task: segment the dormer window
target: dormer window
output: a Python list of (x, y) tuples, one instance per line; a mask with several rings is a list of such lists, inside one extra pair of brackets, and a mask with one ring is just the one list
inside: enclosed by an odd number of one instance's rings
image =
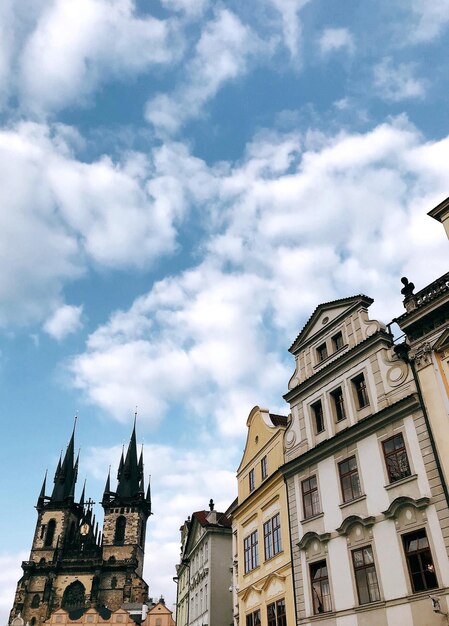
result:
[(324, 431), (324, 418), (322, 404), (321, 400), (320, 400), (311, 405), (312, 412), (315, 424), (315, 434), (318, 434)]
[(331, 339), (334, 352), (338, 351), (339, 350), (343, 347), (344, 343), (343, 342), (343, 337), (342, 332), (337, 332)]
[(326, 342), (323, 344), (316, 348), (318, 360), (318, 362), (321, 362), (326, 359), (328, 355)]

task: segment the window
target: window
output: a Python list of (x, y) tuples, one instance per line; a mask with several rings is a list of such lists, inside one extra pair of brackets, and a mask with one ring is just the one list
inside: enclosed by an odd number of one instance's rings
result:
[(302, 491), (304, 518), (309, 518), (314, 516), (320, 513), (320, 505), (318, 489), (316, 476), (315, 475), (303, 481), (301, 485)]
[(403, 543), (410, 577), (414, 593), (438, 587), (438, 584), (432, 557), (425, 529), (420, 530), (403, 536)]
[(340, 350), (343, 346), (343, 336), (341, 332), (338, 332), (331, 338), (334, 351), (334, 352)]
[(353, 379), (352, 378), (352, 382), (355, 392), (359, 410), (369, 405), (369, 400), (366, 385), (365, 379), (363, 374), (360, 374)]
[(267, 560), (271, 558), (282, 550), (280, 522), (280, 515), (278, 513), (263, 525), (264, 531), (264, 538), (265, 560)]
[(262, 480), (264, 480), (267, 478), (268, 474), (267, 460), (267, 456), (264, 456), (261, 460), (261, 472)]
[(330, 590), (327, 565), (325, 560), (310, 564), (310, 575), (312, 592), (313, 608), (314, 614), (321, 614), (332, 610)]
[(326, 359), (328, 355), (327, 348), (327, 347), (325, 343), (316, 348), (317, 353), (318, 361), (319, 362), (320, 362)]
[(35, 594), (32, 599), (31, 606), (31, 608), (38, 608), (40, 603), (40, 598), (39, 594)]
[(52, 546), (56, 527), (56, 521), (53, 519), (51, 519), (48, 524), (46, 531), (45, 539), (44, 544), (46, 546)]
[(267, 605), (267, 618), (268, 626), (287, 626), (286, 616), (285, 599), (280, 599), (274, 603)]
[(411, 475), (411, 473), (406, 450), (403, 435), (399, 433), (386, 440), (382, 444), (389, 481), (391, 483)]
[(357, 591), (358, 592), (359, 604), (364, 604), (380, 600), (380, 596), (372, 549), (369, 545), (365, 547), (352, 552)]
[(123, 516), (119, 516), (116, 520), (115, 528), (114, 541), (117, 544), (123, 543), (125, 538), (126, 520), (127, 519)]
[(250, 492), (254, 491), (255, 487), (255, 480), (254, 473), (254, 469), (251, 469), (248, 476), (249, 478), (249, 490)]
[(318, 434), (324, 431), (324, 418), (322, 404), (320, 400), (311, 405), (311, 407), (315, 423), (315, 433)]
[(346, 415), (344, 403), (343, 392), (341, 387), (339, 387), (330, 393), (332, 400), (335, 418), (337, 422), (339, 422), (345, 419)]
[(247, 615), (246, 618), (246, 626), (260, 626), (261, 624), (261, 617), (260, 610), (257, 610), (252, 613)]
[(258, 558), (258, 534), (257, 530), (250, 535), (244, 539), (244, 553), (245, 573), (246, 573), (257, 567), (259, 565)]
[(357, 498), (361, 495), (361, 490), (356, 458), (357, 457), (353, 456), (338, 464), (343, 500), (344, 502), (348, 502)]

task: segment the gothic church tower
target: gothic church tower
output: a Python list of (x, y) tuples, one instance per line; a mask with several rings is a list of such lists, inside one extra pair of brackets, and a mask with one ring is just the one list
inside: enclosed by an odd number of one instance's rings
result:
[(38, 516), (29, 560), (22, 563), (23, 575), (18, 583), (11, 615), (11, 620), (20, 613), (25, 622), (37, 626), (48, 618), (53, 611), (61, 607), (78, 617), (89, 607), (102, 608), (104, 615), (128, 602), (144, 603), (148, 596), (148, 586), (142, 577), (146, 523), (151, 511), (150, 487), (145, 497), (143, 471), (143, 456), (137, 459), (135, 422), (125, 460), (121, 458), (116, 492), (111, 491), (109, 475), (102, 501), (105, 515), (103, 533), (99, 531), (93, 510), (93, 502), (89, 499), (86, 503), (84, 488), (78, 503), (74, 500), (79, 461), (74, 456), (75, 427), (63, 458), (59, 459), (54, 478), (54, 486), (50, 497), (46, 495), (46, 478), (43, 483), (36, 507)]

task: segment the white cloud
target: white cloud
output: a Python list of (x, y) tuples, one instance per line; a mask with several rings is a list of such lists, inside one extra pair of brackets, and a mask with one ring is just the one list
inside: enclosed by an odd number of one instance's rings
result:
[[(202, 262), (190, 270), (158, 282), (126, 311), (118, 312), (89, 337), (85, 352), (75, 357), (70, 366), (75, 386), (84, 392), (86, 399), (122, 421), (136, 401), (142, 418), (155, 425), (174, 406), (182, 404), (185, 417), (208, 426), (211, 419), (222, 436), (241, 435), (247, 413), (255, 403), (285, 412), (287, 408), (280, 397), (286, 386), (291, 366), (285, 350), (317, 303), (360, 292), (377, 297), (376, 314), (387, 321), (402, 311), (399, 277), (406, 274), (419, 285), (445, 270), (446, 239), (440, 226), (425, 215), (447, 192), (445, 164), (449, 153), (449, 140), (425, 144), (417, 131), (402, 118), (363, 134), (313, 135), (302, 138), (294, 134), (281, 137), (262, 135), (248, 147), (246, 157), (239, 165), (206, 172), (206, 166), (200, 167), (203, 197), (195, 196), (201, 210), (206, 213), (210, 230)], [(434, 261), (432, 268), (421, 262), (431, 254)]]
[(3, 270), (0, 276), (0, 327), (37, 322), (46, 318), (60, 305), (63, 284), (80, 276), (90, 262), (107, 268), (146, 267), (162, 256), (176, 250), (177, 225), (183, 220), (193, 198), (202, 194), (202, 166), (196, 159), (185, 154), (185, 148), (175, 145), (154, 150), (148, 157), (141, 154), (123, 154), (123, 161), (117, 162), (106, 156), (90, 163), (77, 160), (71, 147), (80, 140), (68, 127), (22, 123), (13, 128), (0, 130), (0, 156), (2, 163), (0, 174), (0, 256)]
[(421, 99), (425, 98), (427, 83), (425, 79), (415, 77), (416, 66), (412, 63), (399, 63), (395, 67), (391, 58), (385, 57), (381, 62), (374, 67), (374, 87), (378, 91), (377, 95), (386, 100), (394, 102), (410, 99)]
[(199, 116), (205, 103), (216, 95), (219, 90), (224, 84), (241, 76), (246, 72), (249, 58), (260, 48), (260, 43), (250, 28), (242, 24), (236, 15), (225, 9), (220, 9), (211, 22), (206, 23), (196, 47), (193, 58), (186, 64), (184, 80), (172, 95), (160, 94), (151, 99), (146, 105), (146, 117), (160, 132), (172, 134), (178, 130), (186, 120)]
[(325, 55), (338, 50), (345, 49), (350, 53), (354, 53), (355, 47), (353, 36), (347, 28), (326, 28), (321, 35), (319, 42), (321, 53)]
[(409, 31), (411, 39), (416, 42), (430, 41), (440, 35), (449, 23), (449, 0), (411, 0), (408, 4), (417, 20), (413, 27)]
[(63, 305), (59, 307), (45, 323), (43, 328), (50, 336), (59, 341), (65, 338), (66, 336), (75, 332), (82, 328), (82, 322), (81, 318), (83, 309), (83, 306)]
[(79, 104), (101, 84), (112, 77), (121, 78), (148, 70), (151, 66), (170, 63), (179, 52), (180, 42), (174, 39), (176, 24), (151, 17), (139, 18), (136, 13), (134, 0), (79, 0), (75, 3), (70, 0), (57, 0), (48, 4), (40, 16), (34, 30), (26, 42), (20, 61), (20, 90), (25, 108), (41, 114), (57, 110), (67, 105)]
[(290, 53), (293, 58), (298, 62), (301, 47), (302, 31), (302, 27), (299, 15), (301, 11), (311, 0), (267, 0), (280, 14), (282, 22), (282, 27), (284, 42)]
[(203, 13), (209, 4), (211, 0), (160, 0), (162, 5), (168, 10), (185, 12), (184, 13), (189, 16), (197, 16)]
[(18, 581), (23, 574), (20, 563), (28, 558), (29, 553), (22, 552), (16, 553), (4, 553), (0, 554), (0, 623), (5, 624), (9, 624), (9, 614), (13, 605), (15, 591)]

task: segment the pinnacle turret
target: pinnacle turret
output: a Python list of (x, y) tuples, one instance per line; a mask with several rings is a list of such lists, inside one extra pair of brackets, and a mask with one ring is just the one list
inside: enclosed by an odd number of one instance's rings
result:
[(75, 423), (69, 443), (63, 461), (59, 460), (54, 479), (54, 486), (51, 498), (52, 503), (63, 502), (73, 497), (74, 499), (74, 492), (77, 475), (77, 468), (78, 460), (74, 462), (74, 439), (76, 423), (76, 418)]

